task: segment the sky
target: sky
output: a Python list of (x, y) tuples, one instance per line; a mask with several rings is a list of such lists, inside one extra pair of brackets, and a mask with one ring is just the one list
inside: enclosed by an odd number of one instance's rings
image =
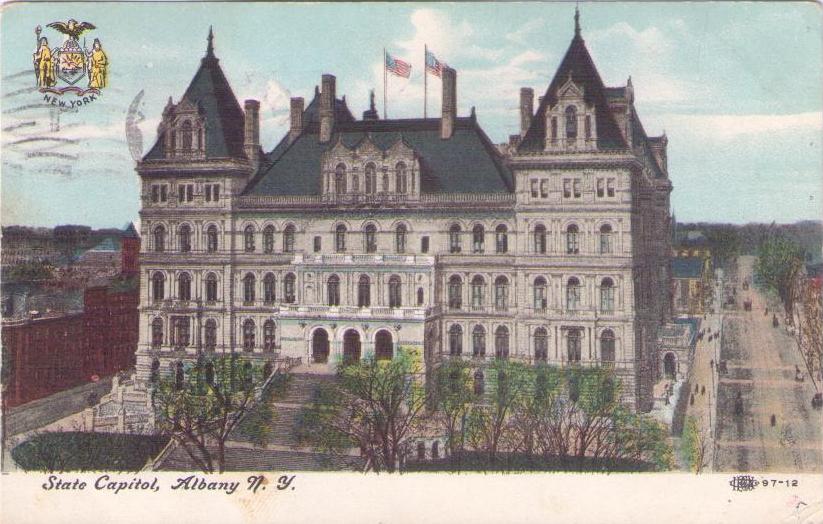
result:
[[(518, 94), (520, 87), (533, 87), (538, 95), (544, 93), (573, 36), (574, 3), (379, 3), (358, 4), (164, 3), (68, 3), (4, 5), (0, 18), (0, 222), (44, 226), (68, 223), (120, 227), (139, 216), (139, 187), (134, 160), (152, 146), (162, 110), (170, 96), (177, 103), (200, 64), (210, 24), (214, 29), (215, 52), (239, 100), (260, 99), (263, 148), (271, 149), (288, 128), (289, 97), (302, 96), (310, 100), (323, 72), (337, 75), (337, 96), (343, 95), (357, 118), (368, 106), (369, 90), (374, 88), (382, 117), (382, 49), (413, 64), (410, 80), (391, 77), (387, 86), (389, 118), (420, 117), (423, 112), (423, 46), (457, 70), (459, 115), (467, 115), (475, 106), (478, 120), (492, 140), (500, 144), (519, 129)], [(582, 35), (606, 86), (623, 86), (631, 75), (636, 107), (648, 135), (667, 134), (673, 210), (679, 222), (787, 222), (822, 218), (823, 176), (823, 102), (821, 8), (814, 2), (580, 3)], [(71, 111), (48, 109), (36, 89), (31, 57), (36, 47), (34, 28), (40, 25), (52, 48), (64, 39), (46, 24), (71, 19), (93, 23), (96, 29), (84, 35), (89, 43), (99, 37), (110, 63), (109, 85), (95, 102)], [(428, 115), (438, 116), (440, 108), (440, 80), (429, 76)], [(132, 114), (141, 140), (126, 143), (127, 115)]]

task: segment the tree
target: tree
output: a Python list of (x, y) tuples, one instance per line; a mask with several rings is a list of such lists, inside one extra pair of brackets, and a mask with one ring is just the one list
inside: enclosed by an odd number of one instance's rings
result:
[(233, 354), (208, 360), (202, 357), (194, 363), (181, 364), (171, 376), (162, 378), (155, 384), (152, 395), (158, 428), (179, 444), (197, 466), (205, 472), (223, 472), (225, 468), (225, 443), (231, 433), (245, 416), (255, 410), (255, 418), (261, 423), (254, 433), (258, 444), (265, 440), (268, 426), (264, 423), (272, 417), (261, 413), (271, 409), (270, 397), (272, 388), (262, 388), (268, 378), (269, 368), (238, 357)]
[(686, 421), (683, 431), (681, 444), (682, 448), (682, 456), (690, 471), (700, 474), (707, 465), (707, 455), (709, 450), (708, 439), (705, 428), (698, 428), (697, 420), (693, 416), (689, 416)]
[(366, 355), (361, 361), (353, 363), (338, 362), (337, 381), (319, 389), (312, 404), (301, 413), (297, 436), (299, 441), (325, 452), (338, 453), (356, 447), (366, 460), (366, 470), (395, 472), (401, 458), (410, 447), (410, 440), (424, 427), (423, 413), (429, 399), (421, 375), (422, 370), (413, 350), (400, 348), (391, 360), (377, 360), (374, 355)]
[(823, 358), (823, 296), (820, 279), (798, 278), (795, 283), (793, 294), (793, 302), (797, 305), (795, 312), (797, 329), (795, 336), (808, 373), (815, 386), (819, 387), (816, 381), (820, 375)]
[(435, 416), (437, 424), (442, 430), (446, 438), (447, 454), (452, 455), (463, 451), (465, 422), (473, 402), (476, 398), (473, 389), (471, 370), (466, 361), (449, 359), (436, 369), (435, 374), (436, 379), (435, 400), (436, 411)]
[(533, 383), (531, 368), (521, 363), (497, 358), (487, 369), (487, 375), (491, 387), (489, 393), (479, 402), (472, 406), (467, 417), (467, 428), (466, 437), (475, 450), (487, 453), (489, 461), (493, 464), (497, 459), (497, 453), (502, 449), (511, 449), (519, 446), (515, 440), (518, 434), (513, 430), (512, 417), (523, 397)]
[(792, 290), (803, 266), (803, 251), (796, 243), (782, 235), (776, 233), (769, 236), (760, 246), (757, 260), (755, 264), (755, 275), (765, 289), (772, 291), (777, 294), (784, 306), (788, 320), (793, 318), (793, 311)]

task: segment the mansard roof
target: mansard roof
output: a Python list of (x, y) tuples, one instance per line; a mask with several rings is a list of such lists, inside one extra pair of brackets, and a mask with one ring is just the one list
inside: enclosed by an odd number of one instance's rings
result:
[(557, 92), (571, 78), (576, 85), (583, 88), (585, 102), (595, 107), (596, 124), (598, 148), (602, 150), (615, 150), (628, 148), (617, 123), (609, 109), (607, 97), (619, 96), (618, 88), (606, 88), (603, 83), (577, 26), (573, 39), (545, 94), (531, 123), (518, 148), (520, 152), (541, 151), (545, 148), (546, 128), (545, 122), (547, 109), (554, 106), (558, 102)]
[[(200, 66), (182, 98), (180, 103), (186, 102), (196, 107), (205, 119), (205, 158), (246, 158), (243, 150), (244, 132), (244, 113), (223, 72), (218, 59), (214, 54), (212, 42), (213, 36), (210, 30), (206, 56), (202, 58)], [(145, 156), (143, 160), (165, 159), (165, 141), (161, 134), (152, 148)]]
[(286, 136), (270, 155), (271, 162), (262, 168), (246, 189), (245, 194), (256, 195), (321, 195), (321, 161), (323, 154), (340, 142), (348, 148), (353, 148), (367, 137), (382, 151), (386, 151), (401, 140), (418, 154), (421, 171), (421, 193), (459, 192), (463, 193), (488, 192), (511, 192), (513, 188), (512, 176), (499, 153), (473, 117), (457, 118), (453, 137), (442, 140), (440, 133), (440, 119), (404, 119), (337, 122), (331, 140), (325, 144), (318, 141), (319, 125), (314, 123), (309, 125), (299, 137), (289, 144)]

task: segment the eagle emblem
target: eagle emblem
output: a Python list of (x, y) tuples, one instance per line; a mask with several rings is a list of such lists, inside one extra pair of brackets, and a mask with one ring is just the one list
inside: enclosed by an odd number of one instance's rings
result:
[[(95, 25), (86, 21), (80, 22), (70, 18), (67, 22), (57, 21), (47, 24), (48, 28), (52, 29), (66, 36), (62, 46), (50, 48), (47, 37), (41, 35), (42, 28), (38, 25), (35, 30), (37, 38), (37, 48), (34, 54), (34, 65), (38, 86), (41, 92), (60, 94), (71, 91), (81, 96), (91, 92), (99, 94), (101, 89), (107, 87), (108, 77), (108, 59), (99, 39), (95, 37), (91, 50), (86, 47), (85, 37), (81, 45), (80, 37), (89, 31), (96, 29)], [(80, 83), (84, 78), (88, 80), (86, 86)], [(58, 81), (62, 81), (65, 87), (60, 87)]]
[(79, 37), (85, 32), (91, 30), (96, 29), (96, 26), (87, 22), (82, 22), (78, 23), (75, 19), (69, 19), (66, 23), (60, 22), (53, 22), (47, 25), (47, 27), (54, 29), (63, 34), (68, 35), (71, 40), (78, 41)]

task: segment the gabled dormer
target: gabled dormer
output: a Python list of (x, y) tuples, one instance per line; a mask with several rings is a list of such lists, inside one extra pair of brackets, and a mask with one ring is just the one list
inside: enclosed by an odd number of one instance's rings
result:
[(597, 150), (597, 139), (596, 112), (593, 104), (587, 103), (584, 87), (575, 83), (570, 74), (565, 83), (558, 89), (555, 104), (547, 109), (545, 120), (546, 150), (556, 152), (581, 152)]
[(164, 148), (165, 158), (169, 159), (176, 158), (197, 160), (205, 158), (205, 150), (206, 120), (204, 112), (199, 104), (190, 101), (184, 98), (179, 104), (175, 105), (170, 97), (164, 111), (158, 134), (164, 142)]

